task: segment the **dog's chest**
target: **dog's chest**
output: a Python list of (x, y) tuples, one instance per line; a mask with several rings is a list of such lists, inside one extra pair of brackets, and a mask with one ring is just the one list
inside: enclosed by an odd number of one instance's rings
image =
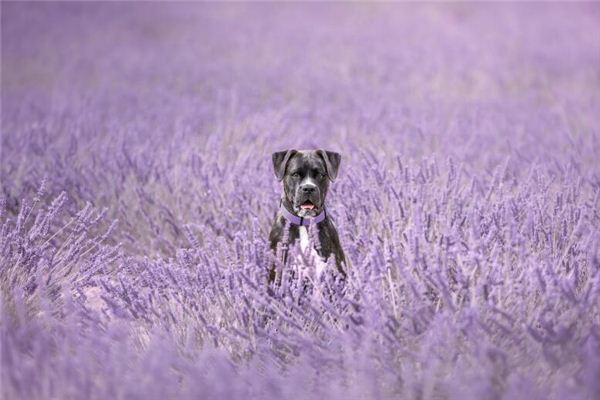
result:
[(301, 249), (304, 253), (310, 244), (309, 241), (308, 231), (306, 227), (307, 226), (300, 226), (299, 229), (299, 237)]
[(321, 275), (321, 274), (325, 268), (326, 264), (316, 250), (314, 244), (311, 244), (308, 232), (306, 226), (299, 226), (299, 238), (301, 251), (306, 254), (308, 250), (309, 251), (315, 263), (317, 277)]

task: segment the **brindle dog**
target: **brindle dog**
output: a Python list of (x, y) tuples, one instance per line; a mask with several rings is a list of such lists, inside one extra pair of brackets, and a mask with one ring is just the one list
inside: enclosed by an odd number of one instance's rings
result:
[[(317, 223), (318, 237), (320, 244), (319, 256), (326, 259), (334, 255), (337, 268), (341, 274), (345, 276), (344, 266), (345, 258), (336, 229), (325, 209), (325, 203), (329, 182), (336, 180), (341, 160), (341, 155), (335, 152), (320, 150), (290, 150), (273, 153), (272, 157), (275, 174), (278, 180), (283, 182), (283, 192), (280, 207), (276, 215), (269, 237), (271, 250), (275, 251), (278, 243), (282, 241), (285, 226), (289, 225), (288, 245), (292, 245), (298, 240), (308, 243), (307, 228), (310, 224)], [(275, 270), (273, 266), (269, 272), (269, 282), (273, 282), (275, 278)], [(284, 263), (288, 254), (284, 254)]]

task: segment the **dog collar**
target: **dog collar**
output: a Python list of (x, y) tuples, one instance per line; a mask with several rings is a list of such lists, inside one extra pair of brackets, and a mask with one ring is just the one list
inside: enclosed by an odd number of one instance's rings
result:
[(281, 204), (280, 210), (285, 219), (289, 222), (294, 225), (304, 226), (308, 226), (314, 223), (320, 223), (325, 219), (327, 215), (325, 209), (322, 210), (321, 213), (314, 217), (299, 217), (295, 215), (290, 212)]

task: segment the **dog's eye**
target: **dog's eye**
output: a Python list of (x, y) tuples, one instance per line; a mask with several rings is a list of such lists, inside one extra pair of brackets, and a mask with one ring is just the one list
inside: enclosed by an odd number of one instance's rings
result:
[(299, 172), (295, 172), (290, 175), (295, 178), (296, 178), (300, 177), (300, 173)]
[(317, 173), (317, 177), (318, 179), (322, 179), (325, 178), (325, 174), (321, 173)]

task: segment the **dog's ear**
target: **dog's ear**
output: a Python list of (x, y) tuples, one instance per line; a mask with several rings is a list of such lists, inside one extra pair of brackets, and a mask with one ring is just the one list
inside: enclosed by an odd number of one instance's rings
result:
[(291, 149), (293, 150), (282, 151), (273, 153), (272, 156), (273, 165), (276, 177), (279, 181), (283, 180), (285, 173), (286, 167), (289, 160), (293, 155), (297, 153), (297, 150)]
[(317, 154), (322, 157), (325, 162), (328, 177), (332, 182), (336, 179), (339, 168), (341, 161), (341, 155), (335, 152), (318, 149)]

